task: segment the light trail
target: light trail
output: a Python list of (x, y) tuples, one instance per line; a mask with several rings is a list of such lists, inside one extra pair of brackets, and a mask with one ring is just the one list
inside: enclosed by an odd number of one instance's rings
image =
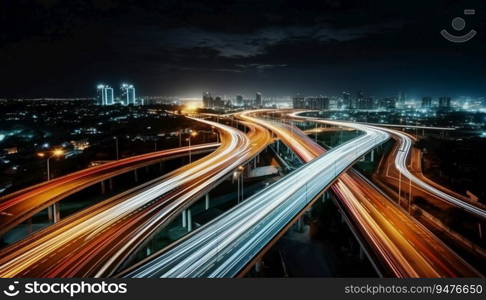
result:
[(253, 124), (248, 135), (226, 125), (198, 119), (199, 121), (218, 128), (221, 133), (221, 146), (211, 154), (164, 176), (163, 181), (157, 180), (80, 212), (22, 241), (2, 250), (0, 254), (0, 277), (108, 277), (132, 253), (161, 226), (171, 220), (182, 210), (239, 166), (243, 164), (265, 148), (271, 140), (270, 134), (262, 128)]
[[(305, 207), (357, 159), (370, 150), (388, 139), (389, 135), (381, 131), (363, 127), (359, 127), (365, 134), (332, 150), (308, 163), (273, 185), (265, 189), (175, 244), (158, 256), (139, 266), (125, 276), (129, 277), (233, 277), (242, 269)], [(286, 136), (291, 139), (291, 134)]]
[[(134, 156), (110, 162), (78, 171), (61, 177), (55, 178), (1, 197), (0, 198), (0, 236), (40, 211), (53, 204), (83, 189), (113, 177), (157, 162), (176, 157), (185, 156), (189, 150), (189, 147), (179, 147), (181, 148), (170, 149)], [(191, 147), (192, 154), (197, 154), (209, 152), (217, 148), (218, 143), (195, 145)]]
[(407, 167), (407, 158), (409, 157), (413, 142), (409, 136), (399, 131), (382, 128), (383, 130), (399, 137), (400, 139), (400, 145), (395, 158), (395, 167), (401, 174), (410, 180), (416, 185), (434, 195), (439, 199), (460, 208), (481, 218), (486, 219), (486, 211), (474, 205), (462, 200), (442, 191), (412, 174)]
[[(466, 262), (428, 230), (417, 221), (404, 212), (401, 208), (382, 194), (368, 181), (358, 173), (351, 170), (341, 176), (333, 187), (333, 191), (338, 195), (342, 204), (360, 229), (362, 234), (397, 277), (472, 277), (483, 276)], [(300, 116), (298, 111), (288, 115), (295, 119), (358, 129), (357, 124), (349, 122), (337, 122), (308, 117)], [(394, 134), (395, 131), (370, 126), (368, 127)], [(308, 138), (300, 142), (309, 144), (314, 142)]]

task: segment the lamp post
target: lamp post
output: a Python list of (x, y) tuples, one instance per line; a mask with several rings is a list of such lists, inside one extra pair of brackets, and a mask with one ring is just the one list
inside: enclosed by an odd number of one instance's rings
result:
[(119, 148), (118, 137), (114, 136), (116, 137), (113, 137), (115, 141), (116, 156), (116, 160), (119, 160)]
[[(46, 162), (47, 176), (47, 180), (48, 182), (51, 178), (50, 175), (50, 159), (53, 157), (59, 157), (63, 155), (64, 153), (65, 152), (61, 149), (56, 149), (52, 151), (52, 155), (48, 156)], [(42, 152), (41, 152), (37, 154), (37, 155), (42, 158), (46, 156), (46, 154)]]
[(190, 133), (190, 134), (187, 140), (188, 141), (189, 151), (189, 163), (193, 162), (192, 161), (191, 144), (191, 138), (197, 136), (197, 132), (191, 130)]
[(234, 171), (233, 176), (233, 180), (236, 179), (237, 179), (237, 202), (240, 203), (240, 197), (242, 202), (244, 200), (243, 175), (244, 167), (242, 166), (240, 166)]
[[(398, 196), (398, 205), (401, 206), (401, 189), (402, 179), (402, 175), (401, 171), (397, 169), (397, 170), (399, 173), (399, 179)], [(405, 152), (404, 150), (400, 149), (399, 148), (398, 152)]]

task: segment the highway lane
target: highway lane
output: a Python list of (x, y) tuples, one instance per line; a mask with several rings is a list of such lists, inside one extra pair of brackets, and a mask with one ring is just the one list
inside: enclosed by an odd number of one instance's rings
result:
[[(397, 276), (402, 277), (467, 277), (482, 276), (478, 272), (417, 221), (411, 217), (397, 205), (378, 191), (376, 187), (370, 182), (356, 172), (351, 170), (341, 176), (333, 190), (344, 204), (347, 211), (357, 223), (362, 234), (368, 242), (381, 256)], [(344, 122), (337, 122), (299, 116), (297, 112), (289, 115), (298, 120), (312, 121), (339, 126), (355, 128), (356, 123)], [(308, 139), (301, 143), (312, 143), (312, 140)], [(377, 130), (382, 130), (378, 127), (369, 126)]]
[(398, 137), (400, 141), (400, 145), (395, 158), (395, 167), (404, 177), (413, 182), (413, 184), (434, 195), (439, 199), (462, 209), (484, 219), (486, 218), (486, 210), (483, 209), (475, 205), (465, 201), (451, 194), (445, 192), (441, 189), (411, 173), (407, 166), (407, 158), (411, 155), (411, 151), (413, 142), (410, 136), (399, 131), (386, 128), (381, 129)]
[[(126, 158), (85, 169), (43, 182), (1, 197), (0, 198), (0, 235), (4, 234), (16, 226), (52, 204), (63, 199), (76, 192), (95, 184), (118, 175), (164, 160), (181, 156), (186, 156), (190, 147), (181, 147), (179, 148), (165, 150), (134, 156)], [(191, 146), (191, 150), (193, 154), (207, 153), (214, 150), (220, 144), (214, 143)]]
[(174, 171), (159, 179), (103, 202), (68, 218), (0, 252), (0, 277), (102, 277), (109, 276), (152, 235), (162, 226), (177, 216), (178, 213), (237, 168), (265, 148), (271, 140), (269, 132), (260, 126), (251, 125), (248, 135), (230, 127), (213, 122), (197, 119), (216, 128), (221, 132), (221, 145), (217, 150), (201, 159)]
[[(154, 258), (148, 259), (124, 275), (130, 277), (232, 277), (239, 273), (277, 234), (317, 196), (357, 159), (371, 149), (387, 140), (389, 136), (384, 132), (373, 129), (362, 128), (365, 134), (332, 150), (308, 163), (277, 182), (251, 197), (244, 202), (163, 251), (159, 252)], [(255, 121), (252, 117), (245, 115), (238, 116), (248, 121)], [(264, 124), (270, 129), (275, 129), (273, 124)], [(306, 152), (306, 145), (302, 145), (301, 153)], [(292, 139), (292, 133), (284, 135), (287, 138)]]

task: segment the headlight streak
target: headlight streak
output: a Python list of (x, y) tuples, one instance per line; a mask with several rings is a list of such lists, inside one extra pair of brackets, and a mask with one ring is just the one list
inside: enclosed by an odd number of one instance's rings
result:
[[(173, 215), (184, 207), (186, 201), (218, 181), (266, 147), (270, 139), (269, 132), (259, 127), (259, 134), (255, 134), (255, 125), (253, 125), (253, 136), (251, 140), (239, 130), (214, 122), (198, 120), (218, 128), (224, 132), (221, 141), (221, 147), (211, 154), (200, 160), (172, 172), (165, 180), (119, 202), (109, 205), (100, 205), (82, 212), (67, 219), (38, 235), (29, 238), (29, 243), (24, 242), (21, 247), (13, 247), (4, 252), (0, 261), (0, 277), (10, 277), (29, 274), (47, 259), (53, 260), (53, 265), (47, 270), (38, 270), (42, 276), (85, 276), (94, 272), (93, 276), (104, 276), (123, 258), (160, 225), (161, 221)], [(176, 189), (175, 197), (169, 198), (160, 210), (151, 207), (153, 201)], [(56, 254), (66, 247), (79, 250), (61, 256), (56, 260)], [(120, 229), (111, 236), (104, 233), (114, 228)], [(124, 230), (130, 230), (126, 235), (121, 235)], [(117, 247), (106, 248), (109, 244)], [(103, 242), (94, 243), (98, 240)]]
[[(215, 220), (157, 255), (151, 260), (139, 265), (126, 274), (127, 277), (232, 277), (240, 270), (258, 253), (290, 218), (284, 218), (290, 214), (296, 215), (302, 208), (299, 203), (309, 201), (307, 192), (312, 189), (300, 191), (293, 203), (265, 207), (254, 199), (264, 191), (254, 196), (250, 203), (246, 202), (237, 208), (239, 213), (235, 211), (225, 214), (225, 220)], [(429, 277), (482, 276), (476, 270), (464, 261), (425, 228), (411, 219), (393, 203), (377, 195), (372, 186), (361, 183), (355, 172), (351, 171), (341, 175), (332, 188), (346, 207), (368, 241), (386, 263), (396, 277)], [(288, 126), (265, 120), (265, 124), (259, 123), (272, 130), (307, 162), (322, 153), (322, 148), (313, 145), (308, 137), (299, 135), (298, 131), (291, 131)], [(276, 187), (276, 193), (268, 193), (268, 201), (278, 197), (288, 197), (289, 191), (295, 194), (295, 190), (289, 190), (290, 181), (286, 186), (284, 182), (280, 191)], [(237, 114), (242, 119), (259, 122), (257, 118), (250, 117), (249, 113)], [(260, 209), (274, 210), (266, 215)], [(254, 221), (256, 225), (248, 229), (249, 223)], [(348, 124), (334, 122), (340, 127)], [(243, 216), (254, 213), (253, 218)], [(358, 123), (352, 128), (361, 127)], [(366, 195), (374, 196), (368, 200)], [(359, 201), (354, 194), (360, 195)], [(315, 120), (323, 123), (327, 121)], [(258, 213), (251, 212), (258, 209)]]
[(398, 131), (385, 128), (375, 127), (399, 137), (401, 141), (400, 144), (400, 148), (395, 158), (395, 166), (400, 173), (418, 186), (435, 195), (440, 199), (448, 203), (458, 207), (481, 218), (486, 219), (486, 211), (474, 205), (459, 199), (442, 191), (418, 178), (410, 172), (407, 166), (407, 158), (410, 153), (412, 145), (412, 140), (409, 136)]
[(365, 134), (328, 152), (324, 155), (303, 166), (273, 185), (268, 187), (192, 234), (190, 238), (186, 239), (146, 264), (129, 273), (126, 277), (231, 277), (236, 275), (286, 224), (343, 171), (347, 169), (354, 161), (370, 150), (388, 139), (388, 134), (377, 130), (364, 128)]

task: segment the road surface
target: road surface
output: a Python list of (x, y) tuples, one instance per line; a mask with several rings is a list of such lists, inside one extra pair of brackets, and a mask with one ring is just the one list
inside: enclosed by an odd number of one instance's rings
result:
[(165, 175), (162, 179), (155, 180), (75, 214), (48, 228), (37, 233), (22, 241), (0, 251), (0, 277), (108, 277), (133, 253), (162, 226), (177, 216), (184, 209), (218, 183), (239, 166), (245, 163), (266, 147), (271, 140), (269, 132), (260, 126), (252, 125), (247, 135), (236, 129), (210, 121), (199, 120), (217, 128), (221, 133), (221, 145), (217, 150), (201, 159)]

